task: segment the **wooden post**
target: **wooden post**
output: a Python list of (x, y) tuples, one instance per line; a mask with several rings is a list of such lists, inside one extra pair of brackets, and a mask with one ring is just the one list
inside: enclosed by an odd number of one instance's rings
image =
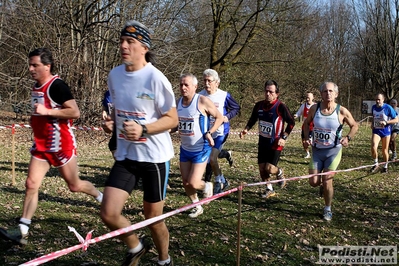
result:
[(236, 261), (236, 266), (239, 266), (240, 264), (240, 243), (241, 225), (241, 216), (242, 198), (242, 182), (240, 182), (240, 185), (238, 189), (238, 213), (237, 232), (237, 242)]
[(12, 184), (13, 186), (16, 185), (15, 174), (15, 124), (12, 124)]

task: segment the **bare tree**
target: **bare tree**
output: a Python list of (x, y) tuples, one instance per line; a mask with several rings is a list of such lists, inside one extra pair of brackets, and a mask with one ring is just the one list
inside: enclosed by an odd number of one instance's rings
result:
[(153, 49), (157, 55), (156, 65), (171, 81), (177, 89), (179, 74), (190, 71), (198, 76), (207, 68), (215, 68), (222, 77), (222, 88), (229, 91), (243, 106), (251, 105), (256, 100), (263, 97), (262, 89), (265, 79), (276, 79), (282, 87), (282, 99), (295, 109), (307, 91), (311, 91), (326, 79), (332, 79), (341, 85), (341, 94), (350, 103), (350, 94), (359, 79), (372, 71), (365, 71), (360, 60), (353, 60), (353, 55), (359, 55), (361, 46), (352, 44), (353, 33), (348, 6), (344, 1), (331, 1), (330, 6), (316, 6), (311, 0), (257, 0), (253, 1), (233, 0), (143, 0), (136, 1), (122, 0), (18, 0), (8, 1), (0, 0), (0, 77), (1, 97), (16, 101), (29, 101), (31, 81), (27, 71), (26, 58), (28, 52), (37, 47), (48, 47), (53, 51), (57, 72), (70, 86), (82, 112), (80, 123), (95, 124), (101, 109), (100, 102), (107, 87), (107, 78), (109, 70), (120, 63), (118, 42), (121, 28), (128, 19), (135, 19), (141, 21), (152, 30)]
[(398, 92), (399, 88), (399, 0), (364, 0), (359, 3), (357, 10), (358, 15), (357, 30), (360, 42), (362, 46), (364, 61), (367, 67), (365, 72), (367, 85), (368, 83), (374, 92), (383, 91), (388, 99), (394, 98)]

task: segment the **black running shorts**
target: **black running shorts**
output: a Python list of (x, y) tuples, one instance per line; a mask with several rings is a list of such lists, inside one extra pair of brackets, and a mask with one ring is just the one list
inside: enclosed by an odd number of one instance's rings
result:
[(164, 200), (166, 196), (166, 190), (168, 179), (170, 165), (169, 161), (164, 163), (160, 163), (140, 162), (127, 159), (123, 161), (115, 161), (110, 173), (106, 181), (105, 186), (118, 188), (125, 191), (130, 194), (132, 192), (141, 177), (144, 193), (144, 201), (151, 203), (155, 203)]

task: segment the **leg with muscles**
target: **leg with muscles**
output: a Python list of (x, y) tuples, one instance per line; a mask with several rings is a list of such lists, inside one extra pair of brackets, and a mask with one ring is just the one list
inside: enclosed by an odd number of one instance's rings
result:
[(96, 199), (97, 201), (101, 202), (103, 196), (101, 192), (97, 190), (91, 182), (85, 180), (81, 180), (78, 175), (78, 169), (76, 156), (75, 156), (71, 158), (69, 162), (61, 167), (58, 168), (59, 171), (61, 175), (67, 183), (69, 188), (71, 192), (82, 192), (86, 194), (90, 195)]
[[(333, 197), (334, 192), (333, 185), (333, 179), (335, 172), (330, 174), (324, 175), (323, 174), (322, 179), (324, 190), (323, 195), (325, 203), (323, 218), (324, 220), (329, 221), (332, 219), (332, 213), (331, 208)], [(326, 168), (324, 170), (325, 173), (335, 171), (338, 167), (340, 163), (342, 156), (342, 147), (335, 147), (326, 150), (325, 153), (326, 159), (324, 164), (329, 166)]]
[[(209, 190), (214, 188), (209, 188), (211, 182), (206, 182), (202, 181), (202, 176), (206, 167), (207, 162), (200, 163), (184, 162), (180, 162), (180, 169), (182, 177), (183, 186), (187, 195), (194, 204), (199, 201), (197, 193), (197, 190), (202, 190), (206, 193), (205, 197), (212, 196), (212, 194), (209, 195)], [(192, 218), (196, 217), (203, 213), (203, 209), (201, 204), (193, 209), (193, 212), (188, 215)]]
[[(104, 195), (103, 200), (101, 206), (101, 210), (100, 214), (101, 218), (108, 228), (113, 231), (118, 229), (127, 227), (131, 225), (130, 221), (121, 214), (125, 203), (129, 196), (129, 193), (124, 190), (118, 188), (106, 186), (104, 190)], [(132, 265), (127, 263), (129, 263), (133, 261), (137, 263), (140, 259), (147, 251), (147, 247), (138, 239), (137, 235), (132, 232), (130, 232), (119, 236), (120, 239), (127, 245), (128, 249), (125, 262), (123, 265)]]
[(204, 178), (205, 182), (211, 182), (212, 178), (213, 172), (210, 162), (208, 162), (206, 166), (206, 169)]
[[(270, 180), (270, 175), (267, 169), (267, 163), (262, 163), (258, 164), (260, 176), (262, 180), (263, 181), (265, 182)], [(272, 183), (271, 185), (270, 183), (266, 185), (266, 190), (265, 194), (262, 194), (262, 198), (267, 198), (265, 199), (272, 197), (276, 195), (275, 191), (273, 190)]]
[(275, 150), (271, 149), (267, 154), (265, 160), (266, 163), (265, 167), (266, 171), (269, 175), (275, 175), (277, 180), (283, 180), (279, 182), (278, 183), (280, 187), (280, 188), (284, 188), (286, 186), (286, 182), (284, 177), (283, 170), (277, 166), (281, 154), (281, 150)]
[(388, 168), (389, 154), (389, 149), (390, 135), (387, 136), (382, 138), (382, 149), (383, 159), (385, 163), (383, 168), (383, 172), (386, 173), (388, 172)]
[(397, 159), (396, 146), (396, 141), (397, 133), (395, 132), (391, 134), (390, 143), (389, 145), (392, 152), (392, 156), (391, 160), (395, 160)]
[(229, 135), (229, 133), (227, 133), (223, 138), (221, 146), (217, 148), (221, 151), (220, 152), (217, 158), (225, 158), (228, 162), (230, 167), (232, 167), (234, 161), (233, 160), (232, 155), (232, 151), (228, 150), (229, 151), (224, 150), (223, 147), (224, 143), (226, 142)]
[(323, 186), (324, 190), (323, 191), (323, 195), (325, 203), (323, 218), (324, 220), (329, 221), (332, 219), (332, 213), (331, 208), (334, 191), (333, 186), (333, 178), (334, 174), (330, 174), (332, 175), (326, 175), (322, 176)]
[[(170, 258), (168, 253), (169, 245), (169, 232), (165, 223), (164, 220), (152, 224), (148, 226), (151, 232), (152, 237), (155, 245), (158, 252), (158, 260), (166, 263), (170, 263)], [(157, 202), (155, 203), (151, 203), (144, 201), (144, 213), (146, 220), (160, 215), (163, 213), (164, 201)]]
[(375, 134), (372, 134), (371, 147), (371, 152), (374, 165), (373, 166), (370, 171), (373, 173), (377, 171), (378, 169), (378, 146), (381, 139), (379, 135)]
[(7, 239), (11, 240), (16, 243), (23, 245), (27, 244), (27, 240), (29, 228), (30, 224), (38, 205), (38, 197), (39, 189), (42, 183), (42, 181), (50, 166), (48, 162), (43, 160), (38, 160), (32, 156), (30, 162), (28, 171), (28, 175), (25, 186), (26, 186), (22, 217), (20, 218), (18, 226), (11, 228), (7, 229), (0, 228), (0, 235)]
[(218, 158), (220, 151), (216, 148), (212, 148), (212, 150), (210, 156), (210, 162), (213, 172), (215, 176), (214, 190), (213, 193), (216, 194), (221, 193), (224, 187), (225, 185), (226, 187), (226, 180), (221, 171), (220, 167), (218, 163)]

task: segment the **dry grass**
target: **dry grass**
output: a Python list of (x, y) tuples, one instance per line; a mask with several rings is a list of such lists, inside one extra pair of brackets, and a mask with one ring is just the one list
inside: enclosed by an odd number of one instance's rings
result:
[[(323, 203), (318, 196), (318, 190), (310, 187), (306, 180), (289, 182), (287, 189), (277, 190), (278, 196), (266, 201), (258, 196), (263, 187), (246, 187), (243, 192), (241, 242), (241, 265), (312, 265), (318, 261), (318, 245), (396, 245), (399, 234), (398, 212), (398, 164), (391, 164), (389, 174), (368, 175), (367, 169), (338, 174), (335, 179), (334, 217), (332, 222), (326, 223), (321, 218)], [(0, 265), (17, 265), (45, 254), (78, 244), (76, 237), (66, 229), (71, 226), (83, 235), (94, 229), (93, 236), (98, 236), (107, 232), (98, 215), (99, 205), (86, 195), (70, 193), (65, 184), (57, 175), (57, 171), (51, 169), (41, 188), (39, 207), (34, 218), (29, 244), (22, 248), (0, 240)], [(166, 222), (170, 230), (171, 239), (170, 246), (175, 265), (236, 265), (238, 195), (233, 193), (206, 206), (204, 214), (193, 221), (184, 213), (168, 218)], [(24, 190), (24, 182), (29, 161), (28, 150), (30, 146), (31, 136), (28, 129), (18, 129), (16, 135), (16, 185), (11, 187), (11, 131), (3, 128), (0, 132), (1, 145), (0, 159), (0, 226), (8, 226), (15, 223), (15, 218), (20, 217)], [(107, 147), (107, 136), (102, 132), (77, 131), (79, 159), (81, 178), (92, 182), (101, 189), (113, 161)], [(233, 151), (235, 162), (231, 169), (225, 160), (220, 161), (223, 171), (231, 183), (231, 188), (237, 187), (241, 182), (248, 183), (259, 182), (256, 162), (257, 136), (250, 136), (242, 141), (233, 133), (225, 147)], [(119, 240), (111, 239), (90, 246), (87, 252), (77, 251), (46, 264), (51, 265), (119, 265), (124, 256), (125, 248)], [(340, 169), (370, 164), (370, 129), (362, 126), (359, 133), (351, 143), (351, 147), (345, 149)], [(298, 133), (292, 133), (279, 164), (284, 168), (287, 178), (307, 174), (307, 160), (302, 158), (303, 154)], [(181, 184), (178, 166), (178, 156), (172, 160), (171, 178), (165, 212), (171, 211), (189, 203)], [(141, 205), (142, 191), (136, 191), (126, 204), (124, 213), (134, 223), (143, 220)], [(142, 265), (153, 265), (156, 254), (153, 248), (150, 253), (144, 257)], [(148, 234), (148, 229), (140, 229), (137, 233)], [(176, 154), (179, 145), (176, 141)]]

